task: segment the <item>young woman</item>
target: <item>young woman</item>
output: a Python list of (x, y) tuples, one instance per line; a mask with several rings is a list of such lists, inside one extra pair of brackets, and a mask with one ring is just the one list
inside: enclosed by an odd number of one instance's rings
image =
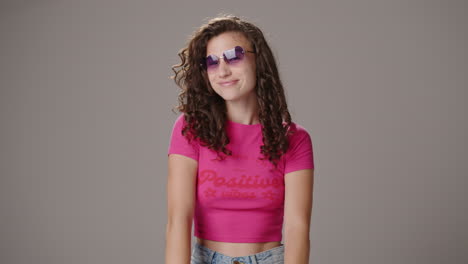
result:
[[(181, 112), (174, 124), (168, 151), (168, 177), (167, 194), (168, 218), (166, 234), (166, 263), (175, 264), (227, 263), (292, 264), (308, 263), (309, 253), (309, 230), (312, 207), (313, 175), (314, 164), (311, 137), (304, 127), (292, 122), (274, 57), (260, 29), (251, 23), (234, 16), (226, 15), (212, 19), (198, 29), (180, 52), (181, 64), (173, 66), (175, 83), (182, 89), (177, 109)], [(191, 247), (192, 220), (194, 220), (194, 234), (197, 239), (195, 245)], [(285, 243), (281, 244), (283, 223)]]

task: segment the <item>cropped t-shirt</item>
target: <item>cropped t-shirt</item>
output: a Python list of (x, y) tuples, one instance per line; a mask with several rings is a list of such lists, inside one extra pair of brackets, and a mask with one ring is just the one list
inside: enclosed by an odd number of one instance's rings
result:
[(263, 157), (260, 151), (260, 147), (263, 143), (262, 124), (246, 125), (227, 120), (225, 128), (230, 141), (225, 147), (232, 151), (231, 157), (224, 155), (225, 159), (218, 159), (215, 151), (199, 144), (197, 140), (188, 141), (186, 137), (182, 135), (182, 129), (186, 123), (183, 112), (174, 123), (168, 150), (168, 154), (179, 154), (193, 159), (198, 162), (195, 210), (194, 211), (194, 235), (200, 238), (217, 241), (253, 243), (258, 242), (281, 241), (284, 212), (284, 195), (285, 189), (284, 174), (303, 169), (314, 169), (314, 164), (311, 137), (304, 127), (292, 122), (290, 128), (297, 132), (289, 137), (289, 149), (281, 158), (278, 164), (278, 169), (267, 159), (261, 160), (257, 158)]

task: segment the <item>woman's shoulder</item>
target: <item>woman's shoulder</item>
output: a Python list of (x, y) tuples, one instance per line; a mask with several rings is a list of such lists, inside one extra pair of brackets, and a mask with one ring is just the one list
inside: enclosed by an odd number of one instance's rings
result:
[(287, 173), (298, 170), (303, 169), (314, 168), (313, 157), (313, 153), (312, 140), (306, 127), (291, 121), (290, 129), (293, 133), (289, 136), (289, 144), (288, 149), (284, 157), (286, 162), (285, 173)]
[[(183, 134), (182, 133), (187, 124), (187, 122), (185, 119), (185, 113), (180, 113), (174, 122), (173, 127), (173, 133)], [(193, 140), (196, 142), (194, 143), (199, 143), (199, 139), (195, 136), (194, 131), (190, 129), (187, 129), (183, 135), (184, 135), (184, 137), (191, 141)]]
[(184, 113), (180, 113), (175, 120), (173, 124), (173, 127), (178, 130), (182, 130), (186, 125), (187, 123), (185, 119), (185, 115)]
[(310, 136), (308, 130), (302, 125), (295, 122), (291, 121), (290, 128), (289, 126), (288, 133), (291, 138), (301, 138), (305, 136)]
[(176, 119), (175, 122), (175, 124), (185, 124), (185, 120), (184, 113), (180, 113)]
[(176, 119), (172, 122), (172, 133), (176, 133), (180, 134), (180, 133), (183, 128), (185, 124), (184, 119), (184, 114), (182, 113), (183, 114), (179, 114)]

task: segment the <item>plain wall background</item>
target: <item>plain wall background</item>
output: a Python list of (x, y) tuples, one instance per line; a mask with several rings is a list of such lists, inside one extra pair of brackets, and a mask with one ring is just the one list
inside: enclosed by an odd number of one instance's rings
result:
[(192, 32), (209, 18), (221, 12), (237, 15), (256, 23), (264, 32), (277, 60), (293, 120), (306, 128), (312, 137), (316, 165), (311, 233), (311, 263), (330, 264), (398, 263), (403, 264), (468, 263), (467, 144), (468, 5), (466, 1), (322, 0), (304, 3), (261, 1), (122, 1), (100, 0), (74, 1), (45, 0), (41, 1), (1, 1), (0, 6), (0, 174), (0, 262), (5, 264), (164, 263), (166, 208), (167, 149), (172, 125), (178, 115), (170, 111), (177, 102), (178, 89), (171, 78), (171, 66), (179, 62), (177, 53)]

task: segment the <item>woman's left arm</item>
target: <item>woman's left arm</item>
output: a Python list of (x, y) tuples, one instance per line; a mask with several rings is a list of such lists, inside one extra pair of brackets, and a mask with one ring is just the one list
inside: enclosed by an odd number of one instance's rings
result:
[(314, 169), (304, 169), (285, 174), (285, 209), (284, 213), (285, 247), (285, 257), (284, 255), (285, 264), (309, 264), (310, 244), (309, 234), (312, 210), (313, 197)]

